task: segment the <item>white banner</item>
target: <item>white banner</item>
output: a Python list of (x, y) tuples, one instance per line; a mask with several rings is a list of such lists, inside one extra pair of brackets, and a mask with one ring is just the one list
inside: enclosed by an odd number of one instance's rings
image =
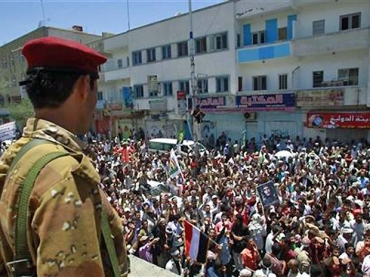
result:
[(13, 122), (5, 123), (7, 124), (0, 125), (0, 141), (8, 140), (11, 139), (15, 138), (16, 130), (16, 125), (14, 120)]
[(170, 155), (170, 159), (169, 174), (171, 178), (175, 177), (179, 174), (181, 174), (181, 169), (178, 163), (178, 160), (176, 155), (173, 149), (171, 149)]

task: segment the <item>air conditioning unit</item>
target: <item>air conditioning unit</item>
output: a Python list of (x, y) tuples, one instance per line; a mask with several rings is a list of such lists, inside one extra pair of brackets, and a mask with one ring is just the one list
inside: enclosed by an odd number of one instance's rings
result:
[(245, 114), (244, 112), (244, 117), (246, 121), (253, 121), (257, 119), (257, 113), (253, 112), (246, 112)]

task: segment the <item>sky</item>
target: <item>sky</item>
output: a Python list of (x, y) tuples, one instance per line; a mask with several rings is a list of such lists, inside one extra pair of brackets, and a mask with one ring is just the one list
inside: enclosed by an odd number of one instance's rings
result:
[[(185, 13), (189, 12), (189, 4), (188, 0), (99, 0), (92, 1), (82, 0), (77, 1), (73, 0), (57, 1), (53, 0), (28, 0), (24, 1), (14, 0), (0, 0), (0, 46), (11, 41), (36, 29), (41, 24), (48, 26), (66, 29), (70, 29), (74, 25), (79, 25), (83, 27), (85, 32), (99, 35), (103, 32), (118, 34), (131, 29), (145, 25), (171, 17), (178, 13)], [(223, 2), (225, 0), (191, 0), (193, 11), (212, 5)]]

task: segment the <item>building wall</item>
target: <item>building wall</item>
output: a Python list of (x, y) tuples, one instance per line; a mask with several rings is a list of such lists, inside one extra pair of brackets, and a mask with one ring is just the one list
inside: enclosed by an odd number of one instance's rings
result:
[(370, 23), (370, 7), (368, 1), (356, 1), (355, 3), (352, 1), (335, 1), (334, 0), (324, 3), (319, 3), (317, 2), (313, 5), (303, 5), (300, 7), (298, 7), (298, 14), (299, 14), (296, 26), (295, 38), (303, 38), (312, 36), (312, 23), (313, 21), (325, 19), (325, 33), (327, 34), (337, 32), (339, 32), (340, 16), (350, 14), (361, 12), (361, 27), (364, 28), (369, 27)]

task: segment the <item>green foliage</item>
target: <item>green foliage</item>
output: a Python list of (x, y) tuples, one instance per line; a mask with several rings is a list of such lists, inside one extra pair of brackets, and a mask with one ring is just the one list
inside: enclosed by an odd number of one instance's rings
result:
[(34, 112), (32, 104), (29, 98), (25, 97), (18, 103), (11, 103), (7, 106), (9, 110), (10, 115), (10, 119), (11, 118), (16, 121), (17, 126), (23, 127), (29, 117), (33, 117), (34, 116)]

